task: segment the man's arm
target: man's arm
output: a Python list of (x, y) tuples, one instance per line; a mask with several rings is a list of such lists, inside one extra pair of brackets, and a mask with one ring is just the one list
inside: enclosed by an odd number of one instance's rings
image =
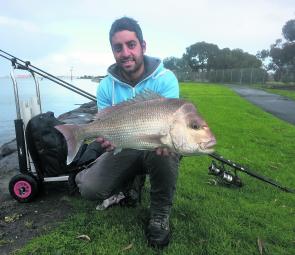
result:
[[(111, 81), (107, 77), (100, 81), (100, 83), (97, 88), (97, 103), (98, 111), (103, 109), (112, 105), (112, 96), (109, 92), (109, 89), (111, 85), (110, 82)], [(98, 137), (96, 140), (97, 142), (101, 144), (102, 148), (103, 148), (107, 151), (111, 151), (114, 150), (115, 147), (110, 141), (106, 140), (102, 137)]]
[(169, 70), (166, 70), (166, 72), (159, 76), (158, 79), (158, 93), (162, 95), (163, 97), (172, 98), (179, 98), (179, 84), (177, 79), (173, 72)]
[(97, 96), (97, 104), (98, 110), (101, 110), (107, 107), (112, 105), (112, 96), (110, 92), (110, 87), (113, 86), (109, 83), (111, 82), (109, 78), (107, 77), (100, 81), (100, 82), (97, 88), (96, 94)]

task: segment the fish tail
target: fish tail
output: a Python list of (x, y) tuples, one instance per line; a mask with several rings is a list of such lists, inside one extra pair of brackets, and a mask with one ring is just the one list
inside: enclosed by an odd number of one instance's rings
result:
[(67, 155), (67, 164), (70, 164), (73, 160), (77, 153), (83, 142), (83, 139), (81, 139), (81, 129), (79, 126), (71, 124), (67, 124), (63, 125), (59, 125), (55, 126), (56, 129), (61, 133), (62, 133), (66, 141), (67, 145), (68, 154)]

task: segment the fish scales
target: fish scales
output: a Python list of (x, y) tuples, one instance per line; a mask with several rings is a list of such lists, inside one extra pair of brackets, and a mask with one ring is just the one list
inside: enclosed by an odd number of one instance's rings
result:
[[(152, 148), (156, 145), (163, 145), (159, 142), (155, 144), (150, 142), (150, 136), (162, 134), (169, 131), (169, 116), (173, 114), (179, 106), (173, 104), (173, 100), (156, 99), (146, 102), (146, 101), (137, 103), (136, 107), (130, 106), (124, 106), (124, 111), (120, 110), (115, 112), (101, 122), (98, 120), (91, 125), (85, 128), (85, 133), (89, 133), (90, 136), (102, 136), (110, 140), (119, 147), (123, 144), (135, 147), (142, 147), (146, 149)], [(97, 130), (96, 132), (92, 132), (92, 130)], [(171, 102), (170, 104), (165, 101)]]
[(84, 125), (60, 125), (55, 127), (65, 136), (68, 148), (68, 162), (69, 164), (76, 154), (84, 139), (91, 138), (102, 137), (109, 141), (117, 148), (129, 148), (143, 150), (154, 150), (159, 147), (166, 147), (171, 151), (184, 155), (198, 155), (206, 153), (211, 153), (216, 142), (215, 138), (207, 124), (201, 117), (193, 104), (181, 99), (172, 99), (164, 98), (154, 93), (148, 92), (136, 96), (134, 99), (104, 109), (98, 112), (97, 119), (91, 123)]

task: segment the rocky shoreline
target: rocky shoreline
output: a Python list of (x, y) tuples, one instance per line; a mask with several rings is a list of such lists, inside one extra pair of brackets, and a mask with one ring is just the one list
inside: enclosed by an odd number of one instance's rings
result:
[[(11, 199), (8, 189), (8, 185), (11, 178), (19, 172), (17, 149), (16, 140), (14, 139), (11, 141), (3, 144), (0, 148), (0, 202), (2, 202)], [(90, 102), (84, 104), (77, 108), (71, 111), (65, 113), (57, 117), (59, 120), (69, 124), (83, 124), (91, 122), (95, 116), (97, 109), (96, 102)]]

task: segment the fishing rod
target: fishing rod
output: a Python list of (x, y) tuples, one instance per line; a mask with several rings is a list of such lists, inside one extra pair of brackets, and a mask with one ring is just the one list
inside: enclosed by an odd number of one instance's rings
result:
[(76, 93), (89, 99), (93, 101), (96, 101), (96, 97), (89, 93), (65, 81), (33, 65), (28, 61), (25, 61), (18, 58), (0, 49), (0, 56), (10, 61), (14, 69), (26, 70), (32, 73), (33, 75), (33, 73), (37, 74), (62, 86)]
[[(283, 186), (277, 182), (267, 177), (260, 175), (253, 171), (241, 165), (230, 160), (226, 159), (222, 156), (216, 153), (212, 153), (208, 155), (215, 159), (215, 160), (212, 160), (212, 162), (208, 169), (209, 171), (208, 173), (215, 176), (219, 177), (224, 183), (238, 187), (242, 187), (244, 185), (243, 184), (240, 178), (237, 174), (237, 170), (247, 174), (252, 177), (256, 178), (262, 181), (272, 185), (286, 192), (293, 193), (295, 193), (295, 190), (288, 188)], [(226, 168), (225, 165), (226, 165), (234, 169), (234, 173)], [(216, 159), (219, 163), (215, 161)]]

